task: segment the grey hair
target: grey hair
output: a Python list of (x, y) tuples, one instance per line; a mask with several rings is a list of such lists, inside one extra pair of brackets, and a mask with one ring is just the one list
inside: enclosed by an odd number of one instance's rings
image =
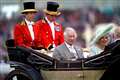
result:
[(66, 27), (64, 31), (64, 37), (66, 37), (69, 33), (70, 32), (74, 32), (75, 36), (75, 38), (77, 38), (77, 34), (75, 30), (76, 29), (74, 29), (71, 27)]

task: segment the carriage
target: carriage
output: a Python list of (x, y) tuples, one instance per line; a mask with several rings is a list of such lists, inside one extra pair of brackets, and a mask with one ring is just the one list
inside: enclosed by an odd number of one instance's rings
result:
[(101, 53), (103, 54), (96, 55), (88, 58), (84, 58), (79, 60), (73, 61), (60, 61), (53, 58), (49, 56), (39, 52), (33, 49), (29, 48), (22, 47), (16, 46), (18, 47), (11, 47), (11, 46), (7, 48), (9, 55), (10, 59), (11, 60), (6, 63), (10, 64), (11, 69), (12, 68), (14, 68), (14, 70), (10, 71), (7, 75), (5, 79), (6, 80), (99, 80), (102, 76), (105, 71), (108, 67), (109, 64), (111, 63), (110, 58), (111, 53), (107, 52), (108, 51)]

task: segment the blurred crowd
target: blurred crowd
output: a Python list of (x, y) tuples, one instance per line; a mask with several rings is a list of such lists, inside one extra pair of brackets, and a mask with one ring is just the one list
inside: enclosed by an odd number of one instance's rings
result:
[[(55, 58), (58, 59), (59, 59), (59, 57), (58, 53), (62, 55), (66, 58), (72, 58), (72, 60), (81, 58), (85, 58), (96, 55), (103, 52), (103, 51), (107, 49), (105, 47), (110, 44), (118, 40), (119, 42), (120, 38), (120, 14), (119, 7), (115, 6), (102, 7), (102, 5), (100, 8), (93, 6), (86, 5), (88, 6), (74, 9), (71, 8), (67, 9), (66, 8), (60, 9), (61, 15), (58, 16), (55, 15), (56, 18), (57, 16), (56, 20), (58, 23), (62, 24), (63, 31), (66, 31), (64, 32), (68, 34), (66, 36), (64, 33), (64, 37), (68, 36), (65, 39), (65, 43), (59, 47), (55, 49)], [(14, 39), (14, 32), (15, 24), (22, 21), (26, 16), (17, 12), (13, 12), (11, 15), (11, 17), (7, 17), (6, 14), (2, 13), (2, 11), (0, 11), (0, 64), (2, 63), (4, 63), (4, 59), (5, 61), (9, 60), (6, 43), (8, 39), (9, 40)], [(45, 14), (44, 13), (42, 9), (41, 9), (36, 13), (35, 14), (34, 20), (35, 22), (37, 21), (44, 18)], [(67, 42), (67, 45), (68, 45), (66, 49), (68, 48), (69, 49), (68, 54), (69, 56), (65, 57), (66, 54), (64, 54), (66, 50), (65, 51), (64, 44), (65, 46)], [(2, 64), (0, 67), (0, 72), (3, 72), (2, 69), (5, 66)], [(47, 14), (45, 15), (55, 17), (53, 15)], [(71, 41), (72, 43), (71, 49), (69, 44)], [(75, 44), (74, 44), (76, 48), (74, 48), (73, 43), (75, 40)], [(77, 52), (79, 52), (80, 55), (78, 56), (77, 57)], [(71, 34), (73, 37), (71, 40)], [(77, 48), (79, 48), (78, 51), (77, 51), (76, 52)], [(20, 31), (19, 29), (18, 27), (18, 31)], [(60, 38), (62, 37), (57, 36)], [(56, 25), (52, 26), (55, 27), (55, 26)], [(68, 30), (65, 29), (68, 28)], [(18, 41), (20, 39), (19, 37)], [(2, 80), (1, 77), (0, 80)], [(59, 31), (59, 26), (58, 29)], [(44, 33), (44, 28), (43, 31)], [(53, 43), (54, 45), (54, 40)], [(77, 33), (77, 37), (76, 35)], [(68, 37), (69, 35), (70, 37)], [(42, 37), (41, 39), (43, 39)], [(115, 53), (117, 53), (116, 51)], [(73, 54), (74, 52), (75, 54)], [(57, 58), (56, 56), (57, 54)], [(72, 56), (74, 55), (74, 57)], [(50, 26), (50, 23), (49, 24)], [(62, 53), (59, 53), (60, 52)]]
[[(80, 47), (85, 48), (87, 47), (92, 36), (92, 35), (94, 28), (97, 24), (106, 23), (115, 23), (119, 25), (119, 22), (120, 18), (118, 9), (120, 8), (110, 9), (106, 9), (101, 11), (101, 10), (96, 8), (90, 7), (84, 7), (86, 8), (73, 9), (73, 10), (71, 9), (61, 10), (62, 14), (59, 16), (58, 16), (56, 21), (62, 24), (63, 26), (63, 31), (64, 29), (64, 28), (69, 26), (73, 27), (76, 31), (78, 35), (76, 43), (77, 46), (82, 46)], [(4, 16), (0, 17), (0, 48), (3, 50), (7, 49), (6, 48), (6, 40), (11, 39), (13, 39), (13, 28), (15, 24), (21, 20), (24, 16), (20, 14), (19, 13), (16, 17), (15, 13), (13, 13), (11, 18), (8, 19)], [(34, 20), (36, 21), (43, 17), (43, 12), (40, 10), (36, 15)]]

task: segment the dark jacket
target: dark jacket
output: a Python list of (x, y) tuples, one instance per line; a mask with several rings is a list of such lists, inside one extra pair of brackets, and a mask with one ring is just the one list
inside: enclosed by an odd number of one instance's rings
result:
[(109, 56), (110, 63), (108, 67), (104, 73), (100, 80), (120, 80), (120, 73), (119, 75), (120, 69), (120, 40), (116, 40), (118, 41), (114, 42), (111, 44), (105, 47), (105, 51), (107, 51), (111, 53), (110, 58)]

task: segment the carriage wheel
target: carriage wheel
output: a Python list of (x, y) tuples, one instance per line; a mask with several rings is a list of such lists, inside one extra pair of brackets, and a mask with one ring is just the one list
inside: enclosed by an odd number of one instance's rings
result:
[(6, 80), (38, 80), (36, 78), (32, 76), (32, 74), (20, 69), (16, 69), (16, 70), (10, 72), (5, 79)]

